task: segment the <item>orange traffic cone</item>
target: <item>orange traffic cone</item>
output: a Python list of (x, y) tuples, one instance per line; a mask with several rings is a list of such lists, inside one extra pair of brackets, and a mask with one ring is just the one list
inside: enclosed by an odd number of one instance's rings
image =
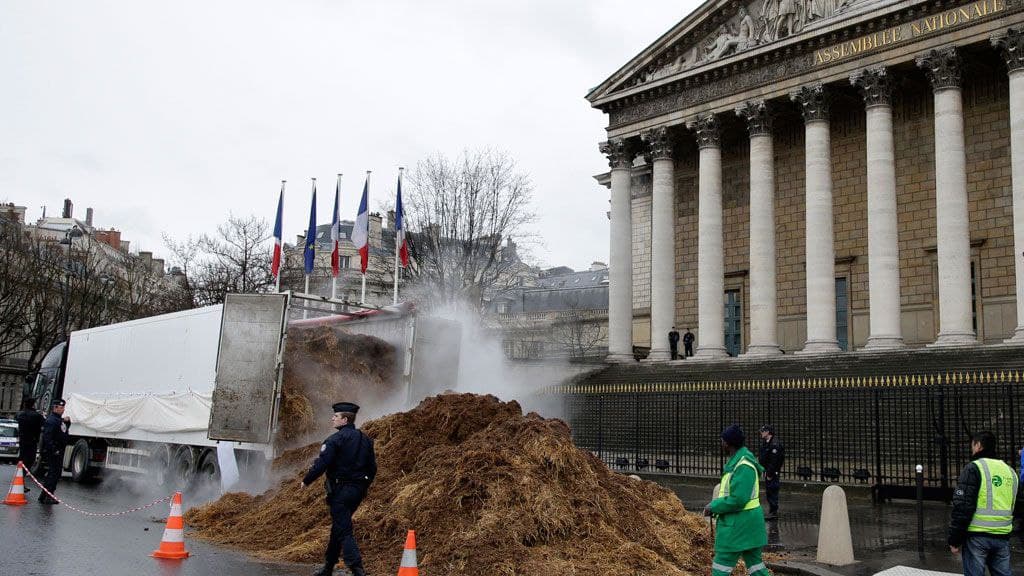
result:
[(415, 539), (415, 533), (412, 529), (408, 531), (401, 562), (397, 576), (419, 576), (417, 562), (417, 557)]
[(183, 535), (184, 531), (184, 524), (182, 514), (182, 501), (181, 492), (175, 492), (171, 503), (170, 512), (159, 548), (150, 555), (155, 558), (178, 560), (188, 558), (189, 554), (185, 548)]
[(27, 500), (25, 496), (25, 489), (23, 471), (23, 464), (19, 461), (17, 465), (17, 469), (8, 493), (3, 503), (9, 505), (13, 505), (18, 506), (27, 504)]

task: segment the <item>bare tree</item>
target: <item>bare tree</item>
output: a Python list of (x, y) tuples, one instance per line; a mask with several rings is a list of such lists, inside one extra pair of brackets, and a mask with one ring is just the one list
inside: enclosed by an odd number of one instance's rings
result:
[(195, 253), (190, 252), (191, 248), (185, 250), (184, 254), (194, 257), (194, 263), (188, 271), (192, 276), (192, 287), (197, 305), (222, 304), (227, 293), (253, 293), (265, 291), (275, 283), (270, 271), (272, 248), (269, 242), (272, 234), (266, 220), (254, 216), (242, 217), (230, 216), (226, 222), (218, 226), (216, 234), (204, 234), (196, 239), (185, 242), (195, 242)]
[(569, 309), (557, 313), (552, 326), (552, 338), (559, 347), (564, 350), (570, 359), (579, 360), (595, 355), (600, 349), (600, 345), (607, 340), (605, 315), (602, 311), (584, 310), (570, 305)]
[(466, 151), (456, 160), (438, 153), (418, 163), (407, 179), (409, 184), (404, 207), (415, 266), (406, 273), (433, 300), (443, 302), (466, 300), (477, 307), (483, 294), (512, 280), (510, 273), (519, 262), (502, 251), (504, 239), (525, 236), (525, 228), (535, 217), (530, 207), (532, 184), (505, 152), (485, 151)]

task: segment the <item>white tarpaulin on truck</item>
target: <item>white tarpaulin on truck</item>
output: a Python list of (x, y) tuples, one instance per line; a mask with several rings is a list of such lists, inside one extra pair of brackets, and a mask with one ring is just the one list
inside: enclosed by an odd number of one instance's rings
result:
[(137, 430), (154, 433), (164, 433), (206, 431), (209, 421), (212, 394), (192, 391), (159, 394), (123, 396), (91, 397), (73, 393), (68, 396), (65, 415), (70, 418), (73, 426), (77, 424), (103, 434), (117, 434), (132, 430)]

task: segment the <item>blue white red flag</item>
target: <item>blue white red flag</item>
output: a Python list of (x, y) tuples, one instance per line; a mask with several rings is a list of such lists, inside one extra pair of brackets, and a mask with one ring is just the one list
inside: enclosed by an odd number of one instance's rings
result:
[(400, 171), (397, 186), (397, 195), (395, 215), (396, 243), (398, 257), (402, 267), (404, 268), (408, 266), (409, 258), (408, 249), (405, 232), (404, 215), (401, 186), (402, 180), (402, 176)]
[(356, 220), (352, 233), (352, 240), (360, 255), (361, 263), (361, 273), (365, 274), (368, 264), (369, 245), (368, 244), (369, 229), (368, 208), (368, 200), (369, 174), (367, 174)]
[(315, 257), (316, 231), (316, 180), (314, 177), (309, 223), (305, 240), (304, 257), (304, 269), (306, 275), (311, 275), (314, 269)]
[(331, 230), (331, 239), (333, 243), (333, 249), (331, 256), (332, 275), (337, 278), (340, 273), (340, 257), (339, 253), (340, 231), (339, 205), (340, 197), (340, 190), (341, 174), (339, 174), (337, 183)]
[(282, 246), (282, 232), (283, 202), (284, 182), (282, 182), (282, 186), (279, 198), (274, 229), (274, 244), (272, 263), (272, 275), (276, 278), (279, 276), (281, 264)]

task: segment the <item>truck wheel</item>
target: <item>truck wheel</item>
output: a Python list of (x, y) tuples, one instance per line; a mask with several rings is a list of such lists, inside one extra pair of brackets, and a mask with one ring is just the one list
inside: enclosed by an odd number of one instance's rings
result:
[(196, 461), (195, 456), (192, 450), (189, 446), (179, 446), (171, 460), (170, 475), (170, 479), (172, 487), (177, 490), (184, 491), (190, 488), (195, 480), (196, 466)]
[(217, 454), (215, 450), (208, 449), (203, 452), (197, 472), (196, 484), (203, 489), (219, 489), (221, 480), (221, 473)]
[(150, 470), (152, 481), (155, 485), (161, 488), (169, 488), (171, 485), (172, 472), (171, 474), (170, 463), (171, 457), (169, 451), (169, 447), (165, 445), (160, 445), (157, 449), (152, 452), (150, 456), (150, 461), (151, 465)]
[(75, 444), (72, 450), (72, 455), (70, 461), (70, 465), (72, 480), (78, 483), (85, 482), (93, 478), (93, 469), (89, 466), (91, 450), (88, 443), (85, 439), (79, 439)]

